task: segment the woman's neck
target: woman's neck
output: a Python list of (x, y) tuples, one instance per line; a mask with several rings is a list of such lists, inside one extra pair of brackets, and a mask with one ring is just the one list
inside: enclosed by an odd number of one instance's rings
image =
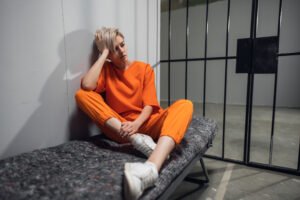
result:
[(119, 69), (125, 70), (133, 63), (131, 61), (127, 60), (124, 64), (123, 62), (117, 63), (113, 63), (115, 67), (117, 67)]

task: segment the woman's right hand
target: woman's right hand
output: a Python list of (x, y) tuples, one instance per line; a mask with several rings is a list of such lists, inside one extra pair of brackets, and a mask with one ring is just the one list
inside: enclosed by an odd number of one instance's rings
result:
[(108, 49), (106, 45), (101, 31), (99, 29), (97, 32), (96, 30), (95, 37), (95, 42), (97, 46), (97, 47), (101, 54), (105, 49), (109, 50)]

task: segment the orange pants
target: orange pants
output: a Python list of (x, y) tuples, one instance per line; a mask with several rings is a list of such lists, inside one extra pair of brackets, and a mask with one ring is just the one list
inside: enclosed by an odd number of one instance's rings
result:
[[(169, 136), (174, 140), (176, 144), (180, 143), (187, 129), (192, 118), (193, 109), (193, 105), (191, 101), (187, 100), (179, 100), (174, 102), (170, 107), (157, 113), (152, 114), (143, 124), (138, 131), (140, 133), (146, 134), (150, 136), (156, 141), (161, 136)], [(127, 121), (132, 121), (134, 117), (131, 115), (122, 116), (116, 112), (106, 104), (101, 95), (93, 91), (86, 91), (81, 89), (77, 91), (75, 96), (77, 104), (101, 129), (103, 133), (109, 138), (115, 141), (121, 143), (125, 143), (129, 141), (123, 138), (117, 133), (112, 130), (106, 126), (105, 121), (113, 117), (118, 119), (122, 122)], [(138, 113), (132, 113), (135, 115), (135, 119), (138, 115)]]

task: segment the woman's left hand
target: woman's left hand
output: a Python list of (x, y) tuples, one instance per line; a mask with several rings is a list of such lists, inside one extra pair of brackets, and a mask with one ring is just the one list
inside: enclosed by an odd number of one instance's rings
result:
[(122, 122), (121, 126), (121, 130), (120, 133), (121, 137), (128, 137), (136, 133), (137, 133), (137, 132), (139, 128), (139, 124), (134, 121), (125, 121), (127, 122)]

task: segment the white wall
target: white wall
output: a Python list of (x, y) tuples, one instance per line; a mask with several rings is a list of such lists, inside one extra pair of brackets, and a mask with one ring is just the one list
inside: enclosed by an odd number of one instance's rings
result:
[(57, 145), (73, 139), (86, 137), (97, 130), (90, 125), (89, 120), (76, 107), (73, 95), (79, 87), (81, 77), (89, 67), (96, 54), (93, 44), (93, 35), (96, 29), (103, 26), (112, 26), (119, 27), (124, 34), (129, 48), (129, 58), (142, 60), (156, 66), (159, 60), (159, 33), (159, 11), (160, 7), (159, 1), (141, 0), (31, 0), (24, 1), (13, 0), (0, 0), (0, 26), (1, 30), (0, 41), (0, 65), (1, 69), (0, 80), (0, 89), (2, 93), (0, 100), (0, 159), (35, 149)]

